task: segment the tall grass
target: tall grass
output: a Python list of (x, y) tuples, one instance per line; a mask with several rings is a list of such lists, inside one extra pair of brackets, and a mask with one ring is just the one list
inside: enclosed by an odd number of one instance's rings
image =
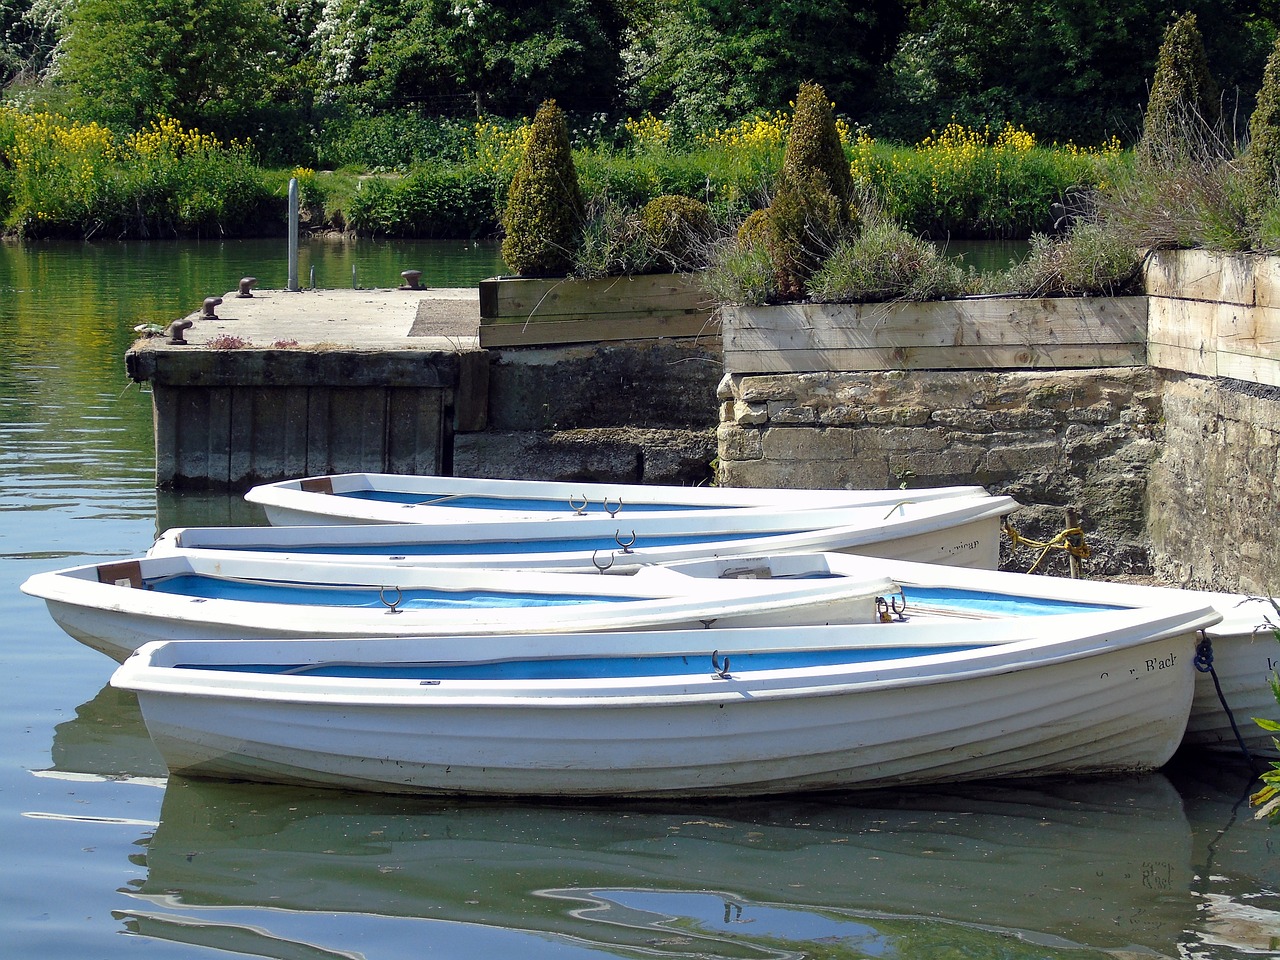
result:
[[(286, 173), (259, 169), (248, 142), (222, 142), (164, 119), (129, 137), (47, 113), (31, 113), (0, 106), (0, 219), (7, 230), (29, 237), (92, 237), (230, 234), (282, 230)], [(1123, 178), (1132, 161), (1114, 143), (1091, 149), (1041, 144), (1022, 129), (975, 130), (953, 125), (911, 147), (878, 142), (843, 122), (837, 126), (860, 191), (907, 231), (932, 238), (1021, 238), (1053, 227), (1055, 205), (1071, 190), (1102, 188)], [(304, 199), (313, 221), (387, 237), (474, 236), (498, 232), (511, 177), (527, 142), (529, 123), (485, 119), (477, 121), (350, 118), (321, 152), (333, 164), (347, 164), (338, 174), (306, 171)], [(772, 199), (789, 132), (790, 115), (781, 111), (679, 141), (664, 122), (651, 116), (630, 119), (578, 142), (573, 156), (585, 196), (636, 209), (658, 196), (676, 194), (705, 201), (728, 231)], [(1269, 235), (1280, 240), (1280, 214), (1275, 215)]]
[(911, 147), (879, 143), (864, 134), (859, 136), (851, 149), (854, 178), (863, 190), (879, 197), (888, 216), (911, 231), (937, 240), (1022, 238), (1054, 228), (1054, 206), (1069, 192), (1107, 187), (1128, 162), (1117, 140), (1095, 148), (1082, 148), (1072, 144), (1042, 146), (1032, 134), (1018, 127), (973, 129), (954, 123)]
[[(1219, 125), (1210, 125), (1192, 111), (1181, 111), (1151, 133), (1169, 142), (1152, 144), (1144, 141), (1133, 162), (1099, 198), (1099, 217), (1114, 230), (1130, 236), (1136, 245), (1147, 248), (1187, 248), (1202, 247), (1232, 251), (1267, 249), (1269, 241), (1261, 227), (1252, 199), (1245, 170), (1234, 145)], [(1269, 209), (1273, 216), (1279, 206), (1273, 198)]]
[(157, 120), (144, 130), (122, 137), (95, 123), (79, 123), (51, 113), (26, 113), (7, 105), (0, 107), (0, 214), (7, 229), (27, 238), (210, 235), (261, 232), (264, 213), (274, 201), (248, 144), (226, 143), (167, 119)]

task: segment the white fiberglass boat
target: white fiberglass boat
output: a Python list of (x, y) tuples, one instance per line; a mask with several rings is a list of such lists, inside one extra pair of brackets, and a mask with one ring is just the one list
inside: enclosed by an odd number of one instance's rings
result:
[(986, 495), (981, 486), (955, 486), (909, 490), (821, 490), (630, 484), (577, 481), (516, 480), (354, 473), (300, 478), (255, 486), (246, 493), (245, 499), (262, 507), (273, 525), (361, 523), (461, 523), (582, 517), (623, 517), (657, 514), (680, 515), (750, 509), (778, 512), (830, 507), (891, 506), (903, 500), (919, 501)]
[(465, 567), (628, 571), (644, 565), (708, 557), (824, 551), (837, 551), (993, 569), (998, 565), (1002, 518), (1018, 507), (1009, 497), (959, 496), (922, 501), (903, 500), (887, 505), (772, 512), (753, 509), (607, 517), (424, 524), (175, 528), (162, 534), (149, 555), (197, 552), (213, 557), (237, 553), (343, 563), (366, 562)]
[(173, 773), (408, 793), (519, 796), (722, 796), (908, 785), (992, 778), (1113, 773), (1159, 768), (1180, 745), (1195, 684), (1185, 664), (1193, 655), (1196, 632), (1219, 619), (1210, 608), (1170, 603), (1163, 607), (976, 620), (539, 636), (433, 639), (158, 642), (142, 647), (115, 672), (111, 683), (137, 694), (150, 735)]

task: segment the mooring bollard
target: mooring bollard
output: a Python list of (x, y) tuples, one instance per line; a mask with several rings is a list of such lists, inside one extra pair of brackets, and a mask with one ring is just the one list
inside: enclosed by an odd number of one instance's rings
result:
[(422, 271), (411, 269), (402, 271), (401, 276), (404, 281), (400, 289), (405, 290), (414, 290), (421, 289), (419, 283)]
[(184, 318), (174, 321), (169, 325), (168, 332), (168, 344), (187, 344), (182, 332), (193, 326), (192, 321)]
[(257, 278), (251, 277), (244, 277), (239, 282), (238, 294), (236, 294), (237, 298), (253, 298), (252, 288), (258, 283)]
[(208, 297), (203, 302), (203, 306), (201, 319), (209, 319), (218, 320), (215, 312), (215, 308), (224, 302), (221, 297)]

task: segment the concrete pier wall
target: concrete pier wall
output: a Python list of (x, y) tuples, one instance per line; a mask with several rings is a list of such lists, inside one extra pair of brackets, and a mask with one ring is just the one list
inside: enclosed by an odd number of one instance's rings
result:
[(335, 472), (451, 473), (452, 433), (459, 426), (483, 424), (483, 405), (487, 399), (488, 356), (482, 352), (261, 349), (245, 347), (232, 350), (140, 350), (129, 354), (129, 375), (152, 386), (156, 443), (156, 482), (160, 488), (241, 489), (258, 482), (302, 475)]
[(716, 455), (716, 412), (713, 399), (722, 368), (718, 346), (697, 338), (494, 350), (489, 371), (488, 420), (483, 432), (458, 431), (454, 437), (454, 472), (459, 475), (493, 478), (538, 478), (694, 485), (711, 483)]
[[(200, 349), (219, 335), (248, 333), (249, 308), (238, 305), (239, 320), (196, 322), (192, 346), (141, 345), (129, 353), (129, 373), (155, 391), (158, 485), (242, 489), (253, 483), (303, 474), (363, 471), (747, 486), (879, 488), (978, 482), (1025, 505), (1013, 520), (1022, 535), (1045, 542), (1065, 528), (1067, 507), (1076, 508), (1091, 551), (1085, 575), (1154, 574), (1169, 582), (1233, 591), (1280, 593), (1280, 261), (1188, 252), (1158, 256), (1148, 268), (1149, 296), (1124, 302), (1056, 304), (1051, 314), (1028, 316), (1026, 303), (967, 305), (952, 318), (941, 305), (886, 320), (882, 310), (816, 309), (751, 314), (752, 330), (721, 314), (723, 341), (707, 336), (478, 349), (475, 295), (461, 290), (376, 296), (361, 291), (358, 305), (328, 291), (312, 301), (282, 298), (257, 305), (278, 329), (281, 310), (307, 309), (286, 326), (308, 345)], [(334, 335), (338, 310), (362, 324), (345, 342)], [(1026, 570), (1036, 554), (1006, 549), (1005, 566)], [(1040, 566), (1061, 573), (1067, 557), (1051, 551)]]
[[(1146, 478), (1160, 448), (1160, 397), (1158, 377), (1144, 367), (1072, 371), (900, 371), (728, 375), (722, 384), (719, 477), (726, 486), (902, 488), (907, 498), (914, 487), (980, 483), (991, 492), (1011, 495), (1025, 506), (1012, 518), (1016, 530), (1044, 541), (1064, 528), (1065, 508), (1075, 506), (1086, 516), (1094, 563), (1111, 573), (1148, 571), (1145, 519)], [(1054, 571), (1066, 564), (1065, 554), (1046, 558)]]

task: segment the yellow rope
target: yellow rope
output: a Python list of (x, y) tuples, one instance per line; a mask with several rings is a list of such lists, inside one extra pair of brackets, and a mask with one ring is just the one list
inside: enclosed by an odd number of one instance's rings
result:
[[(1050, 550), (1060, 549), (1079, 559), (1087, 559), (1091, 554), (1091, 549), (1084, 541), (1082, 528), (1078, 527), (1067, 528), (1056, 535), (1051, 541), (1043, 542), (1022, 536), (1009, 524), (1005, 522), (1004, 531), (1009, 536), (1013, 550), (1023, 545), (1041, 550), (1040, 554), (1027, 572), (1031, 573), (1038, 567)], [(1070, 537), (1079, 537), (1079, 543), (1071, 542)]]

